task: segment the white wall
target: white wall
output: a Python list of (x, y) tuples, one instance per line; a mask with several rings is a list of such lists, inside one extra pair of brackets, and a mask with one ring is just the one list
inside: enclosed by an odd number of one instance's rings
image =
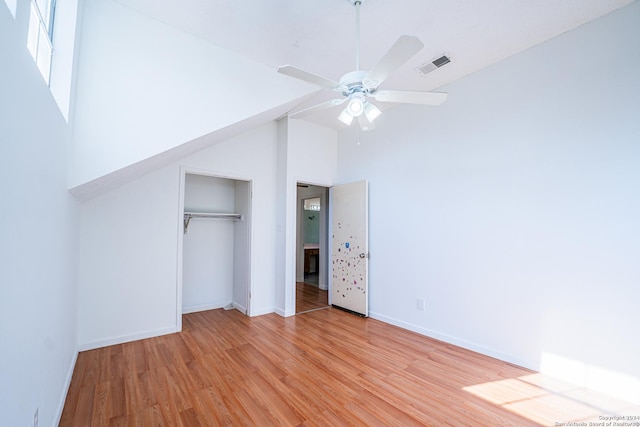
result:
[(81, 348), (90, 348), (175, 331), (180, 308), (176, 285), (177, 281), (178, 233), (182, 233), (182, 217), (179, 211), (180, 167), (207, 174), (252, 181), (253, 205), (259, 211), (251, 217), (251, 277), (252, 289), (251, 314), (256, 315), (275, 311), (275, 234), (276, 124), (270, 123), (237, 137), (214, 145), (208, 149), (159, 170), (83, 204), (81, 214), (79, 289), (79, 321), (78, 340)]
[(70, 179), (70, 187), (80, 186), (98, 178), (269, 110), (317, 90), (313, 86), (279, 74), (275, 70), (157, 21), (112, 0), (95, 0), (84, 4), (82, 37), (77, 84), (77, 99)]
[(252, 221), (251, 190), (251, 182), (235, 180), (235, 213), (242, 215), (242, 220), (234, 222), (233, 274), (233, 294), (232, 301), (235, 308), (248, 315), (253, 315), (249, 308), (249, 300), (251, 273), (251, 225)]
[[(370, 306), (371, 316), (533, 368), (548, 368), (544, 361), (563, 360), (584, 372), (600, 369), (614, 371), (640, 387), (639, 309), (640, 291), (640, 127), (638, 116), (640, 63), (640, 3), (635, 3), (443, 88), (451, 95), (442, 107), (399, 107), (382, 114), (376, 131), (362, 135), (359, 147), (352, 129), (339, 133), (339, 182), (370, 179)], [(417, 311), (417, 297), (426, 299), (426, 311)]]
[(106, 345), (123, 340), (140, 338), (176, 331), (176, 281), (179, 175), (175, 169), (165, 168), (83, 204), (81, 214), (79, 282), (78, 339), (80, 349), (90, 348), (102, 344)]
[[(207, 219), (194, 219), (190, 221), (187, 233), (183, 234), (183, 262), (182, 301), (183, 313), (198, 311), (223, 307), (232, 302), (234, 286), (234, 243), (235, 225), (233, 220)], [(235, 194), (236, 180), (201, 175), (187, 174), (185, 180), (184, 203), (184, 212), (210, 212), (235, 213)]]
[(62, 409), (76, 354), (76, 285), (77, 223), (79, 207), (66, 190), (67, 154), (70, 131), (26, 47), (28, 20), (30, 2), (21, 0), (17, 4), (15, 21), (4, 2), (0, 2), (0, 120), (0, 283), (0, 426), (32, 426), (34, 413), (38, 407), (40, 426), (55, 425)]
[(277, 229), (278, 233), (276, 254), (278, 254), (277, 285), (277, 313), (284, 316), (295, 315), (296, 268), (296, 256), (297, 182), (301, 182), (329, 187), (335, 182), (337, 170), (337, 132), (305, 121), (285, 118), (278, 122), (278, 196)]

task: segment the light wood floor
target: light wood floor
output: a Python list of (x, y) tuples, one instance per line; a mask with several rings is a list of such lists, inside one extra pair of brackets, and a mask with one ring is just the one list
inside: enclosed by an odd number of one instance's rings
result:
[(321, 308), (328, 307), (328, 291), (319, 289), (319, 287), (311, 284), (300, 282), (296, 282), (296, 313), (300, 313)]
[[(159, 426), (166, 425), (189, 426), (240, 425), (259, 426), (279, 425), (332, 426), (411, 426), (415, 425), (496, 426), (550, 425), (612, 413), (612, 408), (621, 402), (599, 400), (565, 384), (561, 384), (530, 371), (370, 319), (361, 318), (330, 308), (286, 318), (273, 314), (249, 318), (234, 310), (215, 310), (184, 315), (183, 332), (79, 353), (60, 426)], [(630, 409), (616, 406), (618, 413)]]

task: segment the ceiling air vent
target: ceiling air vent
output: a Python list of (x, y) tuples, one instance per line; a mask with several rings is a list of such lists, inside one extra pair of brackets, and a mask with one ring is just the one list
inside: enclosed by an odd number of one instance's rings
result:
[(451, 60), (447, 55), (443, 55), (435, 59), (419, 67), (418, 66), (418, 71), (425, 75), (451, 62)]

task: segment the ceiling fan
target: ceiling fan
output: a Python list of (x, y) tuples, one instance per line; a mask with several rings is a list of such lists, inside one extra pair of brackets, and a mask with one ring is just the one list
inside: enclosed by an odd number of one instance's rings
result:
[(290, 65), (285, 65), (278, 68), (278, 72), (313, 84), (339, 92), (342, 96), (291, 114), (291, 118), (300, 118), (315, 112), (331, 108), (347, 103), (337, 119), (349, 126), (356, 117), (362, 130), (370, 130), (375, 127), (374, 122), (381, 114), (380, 109), (372, 103), (371, 99), (381, 102), (406, 103), (428, 105), (439, 105), (446, 101), (448, 94), (437, 92), (406, 91), (392, 90), (378, 90), (379, 86), (394, 72), (418, 52), (424, 45), (416, 36), (401, 36), (389, 50), (370, 71), (360, 70), (360, 7), (363, 0), (347, 0), (355, 6), (356, 12), (356, 70), (347, 73), (337, 82), (300, 69)]

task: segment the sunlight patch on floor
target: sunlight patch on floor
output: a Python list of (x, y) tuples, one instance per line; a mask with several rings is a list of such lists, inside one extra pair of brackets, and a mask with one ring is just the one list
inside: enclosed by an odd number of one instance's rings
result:
[(639, 418), (630, 421), (639, 423), (630, 425), (640, 425), (640, 407), (629, 402), (545, 375), (538, 373), (519, 377), (495, 381), (464, 387), (465, 391), (539, 424), (545, 426), (561, 426), (573, 422), (591, 422), (595, 425), (605, 420), (601, 417), (616, 415), (626, 415)]

